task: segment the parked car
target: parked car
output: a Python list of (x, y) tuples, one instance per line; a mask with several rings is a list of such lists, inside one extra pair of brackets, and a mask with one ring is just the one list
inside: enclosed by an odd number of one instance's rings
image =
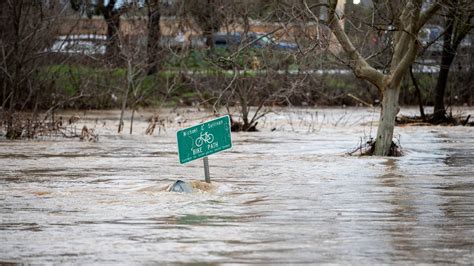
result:
[(249, 36), (254, 39), (258, 39), (258, 42), (263, 44), (263, 47), (270, 47), (274, 49), (285, 50), (296, 50), (298, 49), (298, 45), (296, 43), (292, 42), (280, 41), (276, 41), (276, 39), (270, 35), (262, 33), (251, 33)]
[(230, 33), (225, 33), (219, 32), (214, 34), (213, 35), (213, 42), (216, 47), (223, 47), (225, 48), (233, 46), (243, 46), (248, 45), (252, 48), (267, 48), (283, 50), (295, 50), (298, 48), (296, 43), (289, 42), (277, 41), (269, 35), (260, 33), (249, 32), (246, 36), (242, 33), (238, 32)]
[(88, 55), (97, 54), (105, 54), (106, 48), (105, 41), (107, 36), (99, 35), (70, 35), (68, 36), (59, 36), (57, 40), (53, 44), (50, 48), (46, 49), (49, 52), (59, 53), (78, 54), (84, 54)]
[(160, 38), (160, 42), (159, 44), (161, 47), (173, 49), (181, 49), (187, 46), (186, 40), (183, 33), (181, 32), (180, 32), (175, 36), (170, 36), (162, 35)]

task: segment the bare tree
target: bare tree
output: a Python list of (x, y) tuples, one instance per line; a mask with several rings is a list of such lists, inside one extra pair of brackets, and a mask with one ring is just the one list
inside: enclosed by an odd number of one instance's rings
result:
[[(119, 39), (121, 50), (119, 56), (121, 61), (125, 62), (126, 66), (125, 71), (125, 85), (122, 92), (122, 101), (118, 129), (118, 133), (121, 133), (124, 127), (124, 116), (127, 106), (131, 112), (129, 133), (133, 134), (133, 126), (136, 112), (140, 106), (147, 105), (147, 101), (150, 97), (155, 96), (154, 102), (160, 102), (166, 99), (173, 91), (175, 80), (166, 79), (159, 75), (150, 75), (150, 70), (154, 71), (158, 71), (161, 63), (166, 60), (160, 57), (166, 55), (166, 50), (159, 46), (160, 31), (159, 28), (159, 14), (153, 19), (157, 19), (152, 23), (148, 21), (148, 27), (143, 27), (144, 23), (142, 23), (143, 18), (137, 18), (125, 13), (124, 17), (129, 18), (129, 27), (133, 28), (132, 33), (128, 37)], [(158, 122), (157, 116), (150, 119)], [(149, 7), (156, 11), (157, 6)], [(150, 35), (152, 35), (151, 39), (156, 39), (150, 43)], [(158, 5), (160, 1), (156, 1), (154, 4)]]
[(146, 59), (145, 46), (142, 41), (146, 35), (147, 29), (143, 28), (140, 28), (139, 20), (135, 20), (134, 30), (134, 34), (125, 38), (122, 37), (118, 39), (121, 49), (118, 55), (121, 61), (125, 62), (126, 66), (125, 71), (125, 84), (126, 84), (122, 98), (122, 103), (118, 129), (118, 133), (122, 132), (124, 125), (124, 115), (127, 105), (132, 109), (130, 125), (130, 134), (132, 134), (135, 111), (138, 106), (145, 98), (143, 87), (143, 83), (147, 76), (148, 65)]
[[(255, 32), (251, 27), (251, 20), (263, 18), (261, 14), (267, 7), (263, 6), (261, 1), (195, 1), (190, 10), (192, 17), (200, 27), (207, 42), (206, 46), (211, 48), (205, 57), (205, 61), (210, 63), (220, 75), (206, 76), (208, 87), (201, 91), (202, 86), (196, 86), (201, 96), (208, 96), (201, 102), (211, 103), (215, 113), (219, 112), (219, 107), (225, 107), (227, 111), (232, 117), (232, 129), (236, 131), (255, 131), (259, 120), (269, 112), (273, 104), (288, 104), (289, 97), (296, 89), (301, 87), (301, 83), (286, 82), (285, 72), (295, 60), (294, 56), (295, 50), (279, 50), (278, 45), (271, 34), (279, 30), (283, 32), (285, 27), (274, 23), (275, 29), (265, 34)], [(275, 12), (279, 8), (273, 7), (264, 12)], [(214, 47), (214, 39), (220, 43)], [(201, 78), (193, 79), (198, 82), (204, 80)], [(218, 31), (222, 31), (219, 35), (213, 36)]]
[(60, 1), (46, 1), (8, 0), (0, 2), (0, 85), (2, 89), (1, 100), (2, 116), (6, 121), (6, 138), (19, 138), (22, 132), (22, 127), (14, 127), (15, 114), (26, 109), (36, 109), (41, 93), (48, 90), (45, 82), (40, 77), (43, 71), (44, 59), (48, 54), (46, 50), (54, 41), (66, 6)]
[(393, 52), (390, 61), (390, 66), (386, 73), (381, 72), (369, 64), (367, 59), (362, 56), (342, 27), (341, 22), (344, 16), (341, 10), (337, 8), (338, 4), (338, 0), (330, 0), (328, 8), (328, 22), (331, 29), (348, 58), (348, 64), (356, 77), (367, 80), (378, 88), (382, 98), (382, 108), (380, 117), (375, 146), (374, 155), (381, 156), (388, 156), (391, 148), (396, 116), (399, 111), (399, 104), (400, 84), (407, 71), (416, 58), (420, 44), (417, 36), (420, 30), (423, 26), (441, 7), (443, 3), (436, 1), (422, 12), (422, 0), (416, 0), (400, 1), (398, 7), (391, 10), (394, 12), (392, 29), (394, 32), (394, 36), (392, 46)]
[(470, 1), (453, 0), (447, 3), (447, 12), (445, 20), (445, 31), (443, 37), (443, 47), (442, 49), (440, 70), (435, 90), (433, 122), (438, 123), (442, 122), (446, 120), (446, 109), (444, 103), (444, 97), (451, 65), (456, 55), (456, 51), (459, 45), (462, 41), (472, 29), (474, 26), (472, 22), (472, 19), (474, 15), (474, 4)]

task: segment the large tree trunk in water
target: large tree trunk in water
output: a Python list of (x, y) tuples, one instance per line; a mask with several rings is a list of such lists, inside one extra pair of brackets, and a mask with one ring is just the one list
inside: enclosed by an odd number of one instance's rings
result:
[(148, 16), (148, 41), (147, 46), (148, 68), (148, 75), (154, 74), (158, 71), (160, 63), (160, 39), (161, 35), (160, 26), (160, 18), (161, 14), (160, 11), (159, 0), (150, 0), (148, 4), (149, 11)]
[(388, 156), (392, 142), (394, 129), (395, 125), (395, 120), (397, 115), (399, 111), (399, 102), (400, 86), (394, 88), (389, 86), (383, 92), (382, 108), (377, 133), (374, 155), (379, 156)]

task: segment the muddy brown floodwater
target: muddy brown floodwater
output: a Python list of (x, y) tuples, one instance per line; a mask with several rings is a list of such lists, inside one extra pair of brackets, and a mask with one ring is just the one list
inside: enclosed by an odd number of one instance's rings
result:
[[(158, 134), (144, 136), (148, 114), (140, 113), (133, 134), (115, 134), (118, 112), (88, 112), (78, 125), (87, 124), (101, 134), (98, 144), (55, 138), (43, 138), (27, 141), (0, 141), (0, 262), (28, 263), (130, 264), (167, 263), (353, 263), (357, 264), (400, 263), (454, 263), (469, 264), (474, 262), (474, 131), (472, 127), (397, 127), (396, 132), (407, 155), (399, 158), (362, 157), (346, 155), (363, 137), (375, 132), (378, 109), (283, 109), (271, 114), (259, 124), (261, 131), (254, 133), (233, 133), (233, 149), (209, 157), (214, 190), (189, 194), (163, 192), (162, 188), (179, 178), (187, 181), (204, 179), (201, 159), (182, 166), (178, 163), (175, 135), (178, 119), (185, 127), (205, 120), (207, 116), (192, 109), (180, 109), (181, 116), (175, 120), (176, 113), (166, 114), (174, 121)], [(416, 109), (404, 109), (404, 113), (416, 113)]]

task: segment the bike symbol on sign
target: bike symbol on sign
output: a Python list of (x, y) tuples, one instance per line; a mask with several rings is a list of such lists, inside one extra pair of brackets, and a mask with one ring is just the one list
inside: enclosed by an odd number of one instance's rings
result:
[(195, 140), (195, 144), (197, 147), (201, 147), (204, 143), (205, 142), (209, 144), (211, 144), (214, 140), (214, 136), (211, 134), (207, 132), (201, 132), (199, 137)]

